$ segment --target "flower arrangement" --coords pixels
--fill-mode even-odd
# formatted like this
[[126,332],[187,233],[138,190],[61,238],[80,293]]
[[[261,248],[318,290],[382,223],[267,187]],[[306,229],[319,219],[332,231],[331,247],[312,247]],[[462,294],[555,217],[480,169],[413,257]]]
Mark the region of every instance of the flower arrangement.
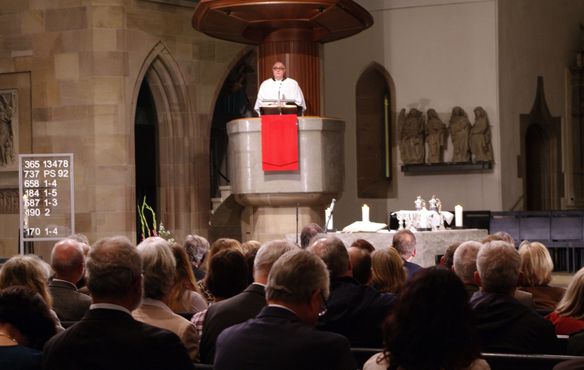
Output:
[[[146,196],[144,196],[142,204],[138,204],[137,209],[138,215],[140,219],[141,227],[141,237],[143,241],[146,237],[154,236],[158,236],[166,240],[171,243],[176,242],[171,232],[165,228],[162,222],[158,228],[156,213],[152,207],[147,204],[146,200]],[[151,220],[152,228],[150,225],[148,218],[152,219]]]

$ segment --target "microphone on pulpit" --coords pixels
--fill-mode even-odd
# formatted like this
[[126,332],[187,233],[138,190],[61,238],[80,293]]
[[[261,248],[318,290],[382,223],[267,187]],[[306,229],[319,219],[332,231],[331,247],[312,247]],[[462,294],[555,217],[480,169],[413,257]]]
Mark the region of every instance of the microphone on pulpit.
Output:
[[334,198],[333,198],[330,205],[328,209],[330,211],[325,221],[325,232],[326,234],[329,230],[329,225],[331,220],[333,216],[336,199]]

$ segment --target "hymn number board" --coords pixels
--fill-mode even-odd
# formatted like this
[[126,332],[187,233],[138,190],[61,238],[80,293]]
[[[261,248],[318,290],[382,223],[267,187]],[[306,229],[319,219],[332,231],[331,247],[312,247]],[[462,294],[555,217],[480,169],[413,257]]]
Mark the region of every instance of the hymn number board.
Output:
[[60,240],[74,233],[74,201],[73,154],[27,154],[19,156],[19,188],[20,210],[20,254],[24,253],[24,242]]

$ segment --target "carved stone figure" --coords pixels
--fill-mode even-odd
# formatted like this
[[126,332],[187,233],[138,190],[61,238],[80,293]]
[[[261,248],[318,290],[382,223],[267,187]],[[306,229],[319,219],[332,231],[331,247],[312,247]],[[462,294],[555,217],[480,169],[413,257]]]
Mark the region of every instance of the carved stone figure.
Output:
[[401,159],[404,164],[409,164],[424,163],[425,152],[424,135],[425,127],[424,118],[422,112],[414,108],[413,108],[406,114],[404,109],[401,110],[398,118],[398,135]]
[[453,144],[453,151],[452,162],[469,162],[471,158],[469,147],[469,136],[471,125],[466,112],[459,106],[453,108],[448,128]]
[[12,117],[14,108],[11,94],[0,94],[0,167],[6,166],[10,164],[14,161],[13,140]]
[[426,141],[428,144],[428,150],[427,163],[439,163],[443,162],[443,150],[445,147],[447,133],[446,126],[440,119],[437,113],[434,109],[429,109],[427,113],[427,120],[425,132],[426,137]]
[[493,155],[491,139],[490,125],[486,111],[481,107],[477,107],[474,109],[475,117],[475,121],[470,132],[470,148],[474,162],[489,162],[493,161]]

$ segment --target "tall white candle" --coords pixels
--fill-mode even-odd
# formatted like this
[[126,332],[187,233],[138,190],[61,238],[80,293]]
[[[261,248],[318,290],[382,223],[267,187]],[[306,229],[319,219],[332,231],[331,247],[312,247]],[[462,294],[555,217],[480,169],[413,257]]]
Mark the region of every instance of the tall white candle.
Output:
[[369,212],[369,208],[365,203],[362,207],[362,221],[365,222],[370,222]]
[[458,227],[462,227],[463,225],[463,207],[460,205],[456,205],[455,208],[455,226]]
[[331,210],[330,208],[326,208],[325,211],[325,221],[327,224],[325,225],[325,229],[328,230],[332,230],[334,229],[333,222],[333,215],[331,215]]
[[424,206],[419,212],[420,218],[419,226],[423,229],[427,229],[428,227],[428,212],[426,208]]

